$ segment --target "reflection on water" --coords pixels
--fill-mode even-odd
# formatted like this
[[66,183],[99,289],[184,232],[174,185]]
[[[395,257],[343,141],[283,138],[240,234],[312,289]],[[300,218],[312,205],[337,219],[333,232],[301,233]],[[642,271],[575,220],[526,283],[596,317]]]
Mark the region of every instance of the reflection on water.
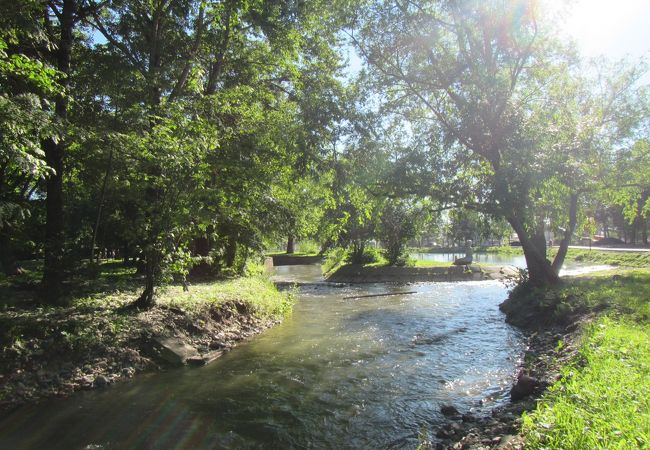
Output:
[[[68,399],[20,409],[0,421],[0,448],[43,448],[80,449],[90,445],[105,449],[144,448],[415,448],[419,430],[432,428],[441,420],[439,405],[452,402],[461,411],[483,412],[480,403],[502,402],[523,347],[521,335],[505,323],[497,305],[507,296],[504,287],[496,281],[454,283],[424,283],[402,286],[376,284],[338,288],[320,286],[304,287],[293,314],[280,325],[225,355],[210,366],[143,376],[130,383],[114,386],[104,391],[80,393]],[[345,296],[416,290],[413,295],[349,299]],[[283,276],[291,275],[291,269],[281,269]]]
[[[473,253],[473,259],[474,263],[480,263],[504,265],[511,265],[520,268],[526,268],[526,263],[524,255],[503,255],[488,253]],[[465,253],[414,253],[410,256],[415,259],[422,260],[440,262],[452,262],[457,258],[465,257]]]
[[320,264],[312,264],[308,265],[298,265],[276,266],[274,269],[273,279],[279,281],[301,283],[311,283],[324,281]]
[[[526,261],[524,255],[504,255],[485,253],[475,253],[473,256],[474,263],[509,265],[520,268],[527,268]],[[581,264],[574,261],[565,261],[560,272],[560,276],[575,276],[599,271],[610,270],[615,266],[601,265],[594,266],[592,265]],[[441,262],[453,262],[456,258],[465,257],[464,253],[415,253],[410,256],[415,259],[421,260]]]

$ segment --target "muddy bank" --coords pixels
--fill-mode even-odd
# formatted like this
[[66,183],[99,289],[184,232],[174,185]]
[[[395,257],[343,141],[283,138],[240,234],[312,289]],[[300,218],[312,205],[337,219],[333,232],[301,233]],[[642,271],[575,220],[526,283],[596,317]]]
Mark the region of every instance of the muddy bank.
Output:
[[64,308],[46,312],[36,312],[10,308],[2,313],[3,325],[13,324],[13,334],[21,337],[11,342],[3,342],[0,358],[0,410],[8,410],[18,405],[53,397],[65,396],[77,390],[99,388],[128,379],[141,372],[166,369],[174,366],[207,364],[229,350],[239,342],[259,333],[278,322],[279,320],[256,316],[245,302],[230,301],[198,311],[187,312],[178,308],[161,306],[142,312],[121,312],[115,309],[96,309]]
[[500,280],[515,277],[518,273],[516,268],[509,266],[486,266],[474,264],[467,266],[445,266],[423,267],[367,266],[349,264],[343,266],[327,277],[327,281],[339,283],[362,283],[395,282],[405,283],[412,282],[459,281]]

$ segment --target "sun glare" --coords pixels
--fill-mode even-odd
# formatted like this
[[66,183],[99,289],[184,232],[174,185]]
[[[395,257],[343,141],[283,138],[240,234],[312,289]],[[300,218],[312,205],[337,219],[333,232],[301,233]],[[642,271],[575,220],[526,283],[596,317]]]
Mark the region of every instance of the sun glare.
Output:
[[561,22],[561,27],[565,33],[573,38],[584,55],[592,57],[603,55],[610,58],[621,58],[625,56],[636,58],[647,55],[650,48],[650,28],[647,24],[650,20],[650,0],[577,0],[573,2],[562,0],[548,0],[552,8],[564,11],[564,18]]

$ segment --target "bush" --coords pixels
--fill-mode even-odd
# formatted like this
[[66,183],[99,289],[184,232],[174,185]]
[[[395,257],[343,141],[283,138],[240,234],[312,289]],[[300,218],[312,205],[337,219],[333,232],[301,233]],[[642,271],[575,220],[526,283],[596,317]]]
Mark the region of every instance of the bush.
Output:
[[321,249],[319,244],[312,240],[299,241],[297,246],[300,253],[310,255],[319,253]]
[[345,259],[347,254],[347,250],[345,248],[337,247],[329,250],[324,254],[325,258],[322,267],[324,274],[334,270],[343,263]]
[[404,201],[392,201],[387,203],[382,211],[379,229],[379,236],[385,248],[384,253],[389,265],[405,265],[407,260],[406,249],[406,242],[416,236],[417,228],[417,219],[421,212],[412,205]]
[[365,247],[362,253],[348,252],[345,260],[347,263],[358,264],[370,264],[380,262],[382,259],[381,251],[373,247]]

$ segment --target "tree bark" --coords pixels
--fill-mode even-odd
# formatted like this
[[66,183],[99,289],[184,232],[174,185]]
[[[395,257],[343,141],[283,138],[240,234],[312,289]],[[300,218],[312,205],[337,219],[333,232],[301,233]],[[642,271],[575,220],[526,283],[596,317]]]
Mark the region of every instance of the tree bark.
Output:
[[148,252],[145,258],[144,270],[145,272],[145,289],[136,301],[131,305],[136,309],[149,309],[155,306],[155,291],[156,279],[160,270],[160,256],[157,251],[153,250]]
[[235,263],[237,251],[237,241],[234,236],[230,236],[227,242],[225,252],[225,263],[227,268],[233,268]]
[[[65,273],[63,268],[65,235],[64,230],[63,203],[63,178],[65,143],[61,140],[57,141],[49,139],[44,142],[43,148],[47,165],[55,171],[48,179],[46,185],[46,213],[44,270],[41,285],[41,293],[44,300],[50,304],[61,304],[63,293],[63,284]],[[55,53],[55,62],[59,71],[66,75],[70,73],[71,54],[73,39],[74,17],[76,6],[76,0],[64,0],[61,12],[60,35],[58,41],[58,47]],[[55,102],[55,113],[63,124],[67,118],[68,100],[66,95],[58,95]],[[65,88],[70,84],[67,75],[61,82]]]
[[288,237],[287,242],[286,253],[289,254],[293,254],[295,251],[295,239],[293,235],[291,233]]
[[520,220],[517,217],[511,216],[506,218],[516,233],[522,246],[527,265],[529,281],[532,286],[537,287],[543,287],[558,284],[560,280],[558,275],[551,266],[550,262],[546,259],[545,244],[543,248],[540,247],[541,240],[545,242],[544,236],[533,237],[529,236]]
[[569,224],[565,232],[565,234],[561,242],[557,253],[552,264],[553,270],[557,273],[559,273],[565,259],[568,249],[569,244],[577,223],[577,216],[578,194],[572,194],[570,198],[569,213]]

